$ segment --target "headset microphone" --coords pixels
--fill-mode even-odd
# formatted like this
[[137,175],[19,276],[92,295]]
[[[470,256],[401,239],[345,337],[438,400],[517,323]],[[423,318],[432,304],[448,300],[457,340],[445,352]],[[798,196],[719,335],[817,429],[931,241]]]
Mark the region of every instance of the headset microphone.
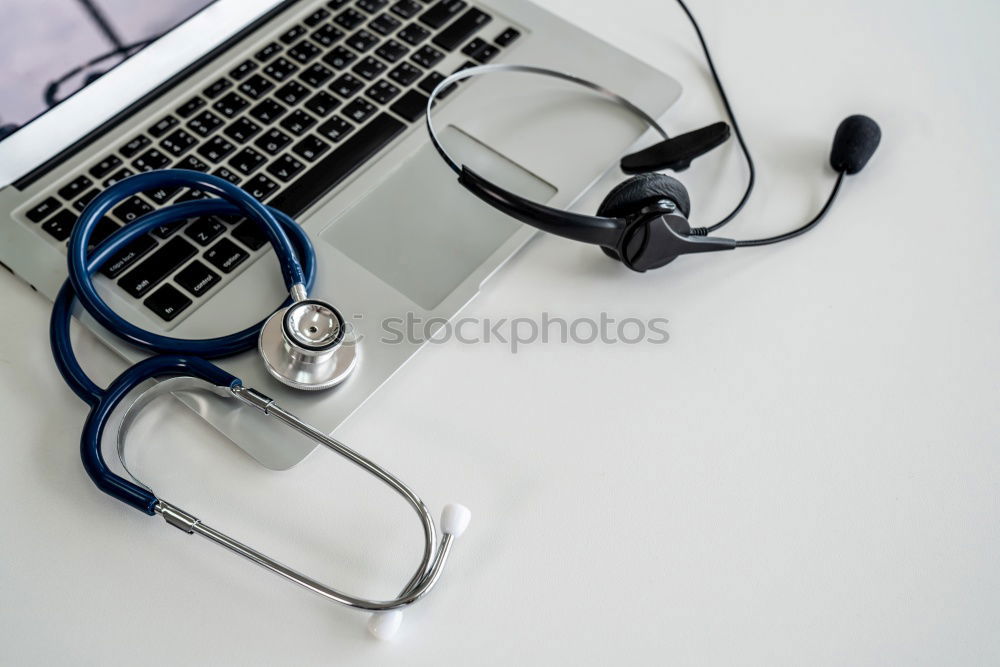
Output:
[[830,158],[831,167],[836,171],[852,175],[862,170],[877,148],[881,139],[881,130],[875,121],[865,115],[853,115],[842,121],[836,132]]
[[[809,231],[825,217],[839,193],[845,175],[854,175],[864,168],[881,142],[881,130],[875,121],[864,115],[851,115],[839,124],[831,148],[830,165],[838,174],[831,193],[820,211],[810,220],[792,231],[766,238],[737,240],[710,235],[739,215],[755,185],[755,166],[698,24],[683,0],[676,0],[694,28],[730,123],[719,122],[670,138],[657,121],[628,100],[595,83],[562,72],[532,66],[500,64],[475,66],[458,71],[440,81],[427,100],[425,119],[432,144],[458,178],[460,184],[485,203],[529,225],[564,238],[600,246],[604,253],[639,273],[664,266],[681,255],[766,245],[787,241]],[[560,210],[531,201],[506,190],[455,161],[439,141],[430,112],[443,93],[459,81],[496,72],[523,73],[552,77],[584,87],[614,102],[643,121],[662,137],[660,142],[622,158],[620,168],[632,176],[611,190],[593,216]],[[712,226],[692,228],[688,221],[691,210],[690,198],[683,184],[658,170],[682,171],[690,166],[691,161],[725,142],[733,133],[747,162],[749,175],[746,190],[731,212]]]

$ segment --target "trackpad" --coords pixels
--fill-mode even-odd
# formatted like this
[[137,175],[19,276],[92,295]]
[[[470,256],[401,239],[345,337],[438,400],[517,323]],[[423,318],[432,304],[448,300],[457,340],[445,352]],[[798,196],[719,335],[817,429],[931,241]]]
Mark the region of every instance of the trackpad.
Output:
[[[424,309],[431,310],[439,304],[521,227],[520,223],[487,206],[460,185],[429,142],[391,174],[383,184],[374,189],[323,232],[321,237]],[[555,188],[455,127],[447,126],[441,134],[442,142],[456,160],[507,189],[538,202],[547,202],[557,193]]]

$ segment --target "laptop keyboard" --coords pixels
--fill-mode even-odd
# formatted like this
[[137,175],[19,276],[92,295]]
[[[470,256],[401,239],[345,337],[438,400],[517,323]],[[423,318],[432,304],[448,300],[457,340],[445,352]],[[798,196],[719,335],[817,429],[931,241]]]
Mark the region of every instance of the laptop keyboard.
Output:
[[[230,71],[83,171],[60,185],[54,194],[30,203],[24,216],[57,241],[66,241],[79,214],[102,189],[138,172],[169,168],[182,168],[215,174],[237,184],[257,199],[295,218],[398,137],[409,125],[421,119],[431,90],[448,74],[435,68],[453,51],[468,59],[458,68],[489,62],[521,35],[517,28],[494,25],[493,16],[463,0],[331,0],[257,50],[252,57],[232,64]],[[168,323],[226,281],[226,276],[253,256],[265,252],[266,238],[256,224],[239,218],[210,217],[156,229],[113,257],[101,271],[120,289]],[[123,201],[97,225],[91,241],[98,244],[122,226],[159,206],[208,196],[198,190],[158,189]]]

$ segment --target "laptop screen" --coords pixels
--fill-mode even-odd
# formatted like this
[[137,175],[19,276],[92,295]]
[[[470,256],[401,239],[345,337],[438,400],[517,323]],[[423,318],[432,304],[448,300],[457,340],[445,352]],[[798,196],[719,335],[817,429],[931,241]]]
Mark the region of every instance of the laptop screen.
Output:
[[215,0],[169,0],[136,2],[132,0],[2,0],[4,10],[0,28],[0,129],[0,142],[21,127],[86,86],[160,36],[213,2]]

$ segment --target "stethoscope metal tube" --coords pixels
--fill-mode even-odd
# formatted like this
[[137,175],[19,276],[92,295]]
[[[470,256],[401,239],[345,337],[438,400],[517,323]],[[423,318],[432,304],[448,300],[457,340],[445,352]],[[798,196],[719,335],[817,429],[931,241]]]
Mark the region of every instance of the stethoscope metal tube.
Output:
[[158,499],[152,509],[169,524],[189,534],[196,533],[291,581],[340,604],[372,612],[388,612],[407,606],[425,595],[436,583],[445,564],[454,538],[466,527],[468,514],[450,507],[442,521],[444,536],[438,545],[434,522],[425,504],[409,487],[383,468],[337,440],[319,431],[278,405],[269,397],[244,385],[219,386],[192,377],[180,377],[167,380],[144,392],[131,403],[122,416],[117,435],[117,451],[124,468],[138,485],[149,491],[149,486],[140,481],[127,466],[125,453],[128,435],[138,416],[155,398],[175,391],[199,389],[208,391],[218,396],[232,398],[258,410],[342,456],[384,482],[408,502],[420,519],[425,537],[425,549],[417,570],[397,598],[386,601],[377,601],[351,596],[304,575],[209,526],[193,515],[162,499]]
[[[308,313],[292,310],[310,302],[306,299],[315,275],[315,259],[311,242],[298,225],[281,212],[262,205],[240,189],[219,178],[196,172],[170,170],[141,174],[119,182],[94,199],[81,216],[71,236],[68,255],[69,275],[54,304],[50,326],[50,341],[57,366],[72,390],[91,407],[81,435],[81,457],[88,475],[102,491],[150,515],[159,514],[169,524],[190,534],[196,533],[309,590],[348,607],[374,612],[368,628],[379,638],[391,636],[399,626],[401,609],[426,595],[437,583],[455,538],[463,532],[469,521],[469,510],[459,505],[447,505],[442,515],[440,543],[431,513],[417,495],[394,475],[352,449],[302,421],[263,394],[243,385],[241,380],[204,359],[227,356],[253,347],[265,322],[281,314],[304,328],[297,334],[314,340],[322,353],[336,349],[344,339],[343,318],[325,303]],[[126,437],[139,412],[158,395],[197,387],[253,407],[349,460],[392,488],[410,504],[421,521],[426,546],[418,567],[398,597],[384,601],[353,597],[304,575],[200,521],[197,517],[163,500],[129,471],[124,454]],[[93,285],[93,275],[110,257],[156,227],[203,215],[240,215],[261,223],[278,255],[289,296],[279,311],[265,320],[242,331],[212,339],[192,340],[171,338],[150,332],[124,320],[107,306]],[[131,366],[103,390],[84,373],[73,351],[68,330],[74,302],[78,296],[84,309],[111,332],[141,348],[160,353]],[[120,229],[88,254],[87,245],[95,225],[122,198],[158,187],[194,187],[221,197],[180,203],[150,213]],[[129,480],[109,468],[100,448],[112,414],[134,390],[150,379],[166,380],[137,397],[125,411],[118,425],[117,448]]]

